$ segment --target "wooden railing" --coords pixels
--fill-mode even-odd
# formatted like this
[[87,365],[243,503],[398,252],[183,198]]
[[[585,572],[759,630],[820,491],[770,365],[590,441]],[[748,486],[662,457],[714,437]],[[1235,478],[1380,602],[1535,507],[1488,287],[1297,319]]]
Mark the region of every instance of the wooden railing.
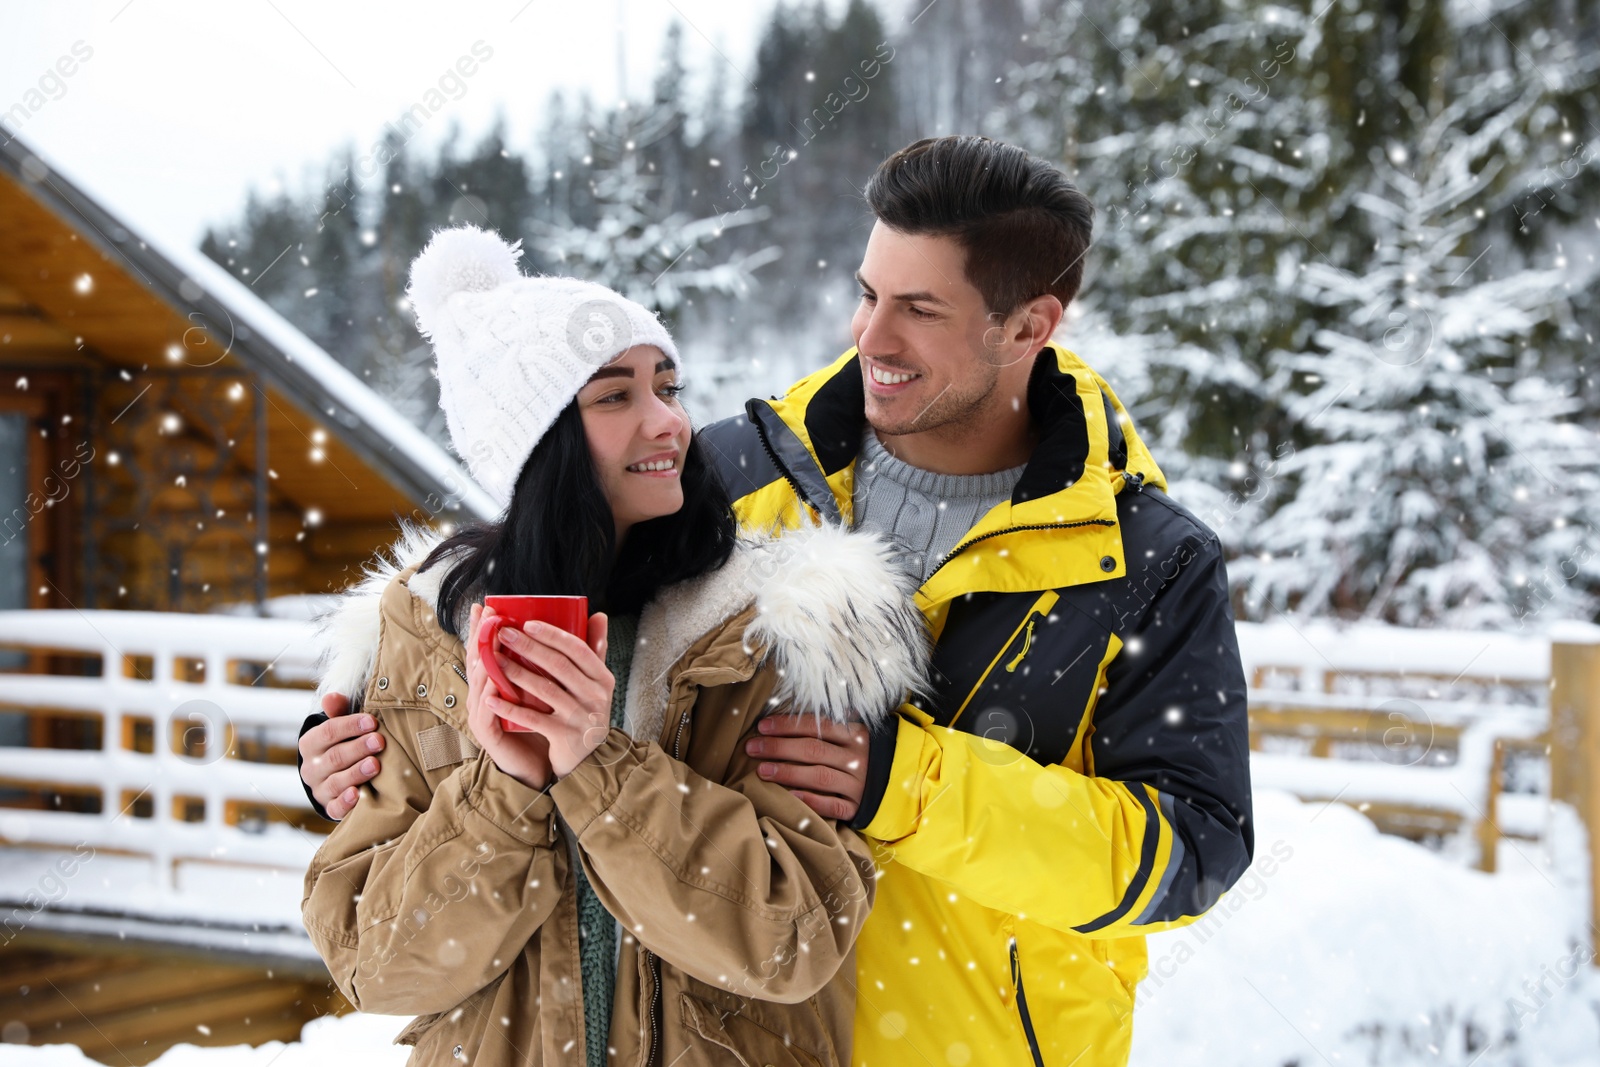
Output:
[[[146,874],[80,880],[59,908],[270,927],[295,942],[299,880],[327,825],[312,817],[293,766],[297,727],[312,707],[312,627],[304,622],[234,617],[113,612],[0,612],[0,656],[10,655],[0,707],[27,722],[26,736],[0,742],[0,844],[19,862],[23,852],[88,847]],[[1386,832],[1470,846],[1480,867],[1493,871],[1502,838],[1538,838],[1552,798],[1572,805],[1590,828],[1600,827],[1600,628],[1575,628],[1557,638],[1283,624],[1238,626],[1249,688],[1254,783],[1358,808]],[[264,877],[277,886],[272,901],[259,888]]]
[[167,922],[179,916],[237,946],[238,939],[220,931],[257,929],[254,945],[310,952],[298,919],[299,883],[326,827],[309,809],[293,763],[298,726],[313,706],[313,628],[308,622],[233,616],[68,610],[0,612],[1,709],[7,735],[0,756],[0,844],[10,850],[3,862],[18,878],[59,850],[91,854],[104,871],[71,880],[48,910],[81,925],[106,912]]
[[1592,722],[1595,685],[1577,678],[1575,667],[1600,640],[1600,628],[1575,626],[1544,636],[1289,624],[1239,625],[1239,635],[1249,686],[1253,778],[1257,786],[1281,787],[1308,800],[1337,800],[1360,809],[1383,830],[1418,840],[1455,840],[1472,846],[1479,868],[1494,871],[1501,839],[1538,839],[1552,798],[1573,804],[1592,827],[1595,812],[1580,800],[1593,757],[1572,758],[1562,767],[1551,756],[1552,688],[1590,701],[1573,719]]

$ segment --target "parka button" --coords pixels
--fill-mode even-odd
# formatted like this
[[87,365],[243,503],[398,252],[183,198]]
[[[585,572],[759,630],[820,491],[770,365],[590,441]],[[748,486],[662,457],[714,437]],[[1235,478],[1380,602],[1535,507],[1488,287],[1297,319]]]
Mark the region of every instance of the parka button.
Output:
[[448,694],[444,700],[444,706],[448,708],[453,708],[456,703],[456,697],[452,694]]
[[1103,571],[1108,573],[1114,571],[1116,567],[1116,562],[1114,558],[1108,555],[1103,557],[1100,561],[1100,566]]
[[463,1053],[463,1045],[459,1044],[454,1047],[451,1055],[455,1058],[461,1058]]
[[385,677],[380,677],[378,680],[377,686],[379,690],[386,690],[388,685],[388,679]]
[[418,698],[425,698],[427,695],[427,688],[425,684],[418,684],[416,691]]

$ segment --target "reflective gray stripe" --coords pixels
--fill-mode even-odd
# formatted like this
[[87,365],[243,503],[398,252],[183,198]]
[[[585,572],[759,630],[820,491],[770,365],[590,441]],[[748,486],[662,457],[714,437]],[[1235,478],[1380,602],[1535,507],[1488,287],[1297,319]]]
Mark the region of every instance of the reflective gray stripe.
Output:
[[1177,822],[1174,813],[1172,796],[1158,792],[1160,810],[1171,833],[1172,841],[1168,862],[1154,895],[1141,914],[1130,925],[1141,925],[1151,921],[1151,916],[1164,899],[1186,855],[1186,851],[1182,839],[1177,832]]

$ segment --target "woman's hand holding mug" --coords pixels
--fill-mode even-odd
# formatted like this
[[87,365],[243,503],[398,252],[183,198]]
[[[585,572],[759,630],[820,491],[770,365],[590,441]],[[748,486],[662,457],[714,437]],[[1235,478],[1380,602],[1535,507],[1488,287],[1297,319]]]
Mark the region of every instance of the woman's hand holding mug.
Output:
[[[521,630],[508,626],[499,627],[498,643],[537,670],[531,669],[495,648],[491,651],[502,676],[518,693],[515,702],[500,694],[479,654],[478,628],[494,609],[473,606],[467,647],[469,724],[479,743],[502,770],[534,788],[545,788],[551,775],[563,778],[602,743],[608,733],[615,680],[604,661],[608,620],[602,613],[589,617],[587,642],[549,623],[527,622]],[[536,709],[520,701],[540,702],[551,710]]]
[[588,621],[587,641],[545,622],[527,622],[521,630],[505,627],[498,636],[508,650],[537,668],[533,671],[496,651],[497,663],[508,681],[524,694],[550,707],[549,712],[503,701],[494,706],[494,712],[547,742],[549,763],[556,778],[565,777],[604,741],[608,733],[615,680],[604,661],[608,626],[605,614],[594,614]]
[[[501,724],[500,718],[514,719],[525,709],[501,696],[490,679],[479,653],[478,632],[486,616],[493,617],[493,611],[475,603],[470,609],[469,632],[464,649],[468,685],[467,708],[468,724],[475,740],[500,770],[531,788],[543,790],[551,781],[551,765],[546,738],[537,732],[506,731]],[[502,659],[500,666],[512,665]]]

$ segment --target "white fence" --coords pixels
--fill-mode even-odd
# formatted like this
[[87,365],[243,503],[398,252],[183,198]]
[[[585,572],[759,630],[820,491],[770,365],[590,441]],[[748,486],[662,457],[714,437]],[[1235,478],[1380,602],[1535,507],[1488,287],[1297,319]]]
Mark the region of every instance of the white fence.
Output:
[[[1253,784],[1292,792],[1306,799],[1338,799],[1369,813],[1382,828],[1418,837],[1464,835],[1479,866],[1492,871],[1501,837],[1542,838],[1551,810],[1548,753],[1552,651],[1550,636],[1278,622],[1238,627],[1250,694]],[[1562,640],[1593,643],[1599,630],[1575,625],[1561,634]],[[1506,793],[1508,767],[1518,772]]]
[[[27,747],[0,747],[0,789],[10,794],[0,817],[0,841],[8,850],[0,880],[0,898],[18,902],[37,889],[53,851],[90,850],[94,858],[51,905],[54,912],[130,914],[161,921],[179,917],[262,929],[298,926],[299,881],[321,838],[303,827],[311,815],[291,759],[300,723],[314,707],[312,627],[306,622],[229,616],[106,611],[0,611],[0,644],[24,663],[3,676],[0,709],[26,715]],[[99,748],[47,747],[63,729],[77,742],[99,735]]]
[[[44,911],[52,915],[122,915],[192,927],[198,923],[292,935],[298,928],[299,880],[320,839],[292,763],[298,726],[313,708],[311,626],[306,622],[242,617],[124,612],[30,611],[0,613],[0,647],[21,650],[28,664],[5,676],[0,706],[29,715],[35,732],[45,720],[78,723],[79,739],[98,730],[99,748],[0,747],[0,789],[12,794],[0,816],[0,899],[14,904],[36,887],[53,852],[93,849],[93,877],[80,876]],[[1484,828],[1537,837],[1539,814],[1548,807],[1548,783],[1514,797],[1499,795],[1507,742],[1536,754],[1549,727],[1550,642],[1547,638],[1373,628],[1241,624],[1239,631],[1250,691],[1255,784],[1357,805],[1448,816],[1444,829]]]

